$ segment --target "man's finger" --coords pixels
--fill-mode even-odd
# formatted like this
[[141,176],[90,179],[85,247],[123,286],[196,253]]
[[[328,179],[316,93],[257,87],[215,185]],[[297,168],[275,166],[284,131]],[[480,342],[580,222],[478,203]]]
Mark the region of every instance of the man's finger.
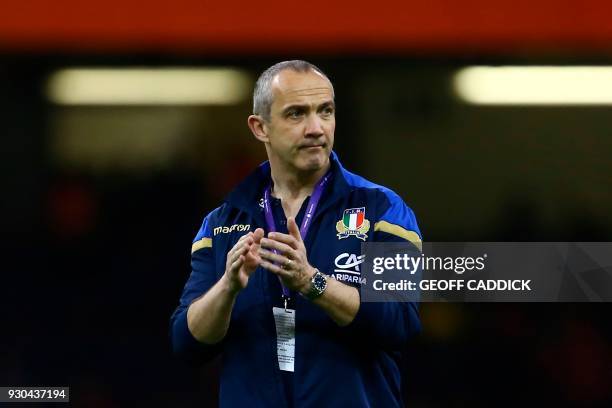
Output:
[[230,250],[227,255],[227,258],[231,259],[232,258],[233,258],[235,252],[242,248],[244,244],[242,243],[246,242],[250,245],[252,243],[252,239],[251,234],[253,233],[249,233],[242,236]]
[[287,219],[287,224],[289,233],[292,237],[296,239],[297,242],[301,242],[302,238],[300,233],[299,228],[293,217],[291,217]]
[[259,256],[267,261],[277,264],[282,266],[288,260],[286,256],[283,256],[270,251],[264,249],[260,249],[258,252]]
[[271,239],[262,238],[260,246],[264,248],[272,250],[277,250],[280,254],[290,255],[291,258],[295,258],[294,253],[294,249],[290,246],[284,243]]
[[236,251],[237,251],[239,247],[240,246],[236,245],[235,246],[231,248],[229,252],[227,254],[227,259],[230,260],[232,259]]
[[249,233],[240,237],[240,238],[237,242],[237,244],[243,242],[253,242],[253,233]]
[[249,246],[247,245],[243,245],[243,246],[235,251],[235,253],[233,253],[230,259],[232,264],[237,258],[238,258],[242,255],[244,255],[248,252]]
[[285,270],[274,264],[270,262],[266,261],[262,259],[260,263],[260,266],[277,275],[284,278],[290,278],[293,274],[289,271]]
[[261,258],[258,254],[254,254],[250,252],[247,252],[244,256],[249,267],[251,267],[254,265],[258,265],[261,259]]
[[237,245],[245,240],[245,239],[250,238],[253,234],[254,233],[250,232],[249,233],[242,235],[238,240],[235,245]]
[[268,234],[268,238],[272,240],[278,241],[284,243],[297,250],[299,247],[298,243],[295,238],[291,235],[275,232]]
[[253,235],[253,239],[255,244],[259,244],[261,239],[264,237],[265,233],[263,229],[262,228],[258,228],[252,233]]
[[233,271],[237,271],[241,267],[245,260],[244,256],[241,255],[238,259],[237,259],[231,264],[231,268]]

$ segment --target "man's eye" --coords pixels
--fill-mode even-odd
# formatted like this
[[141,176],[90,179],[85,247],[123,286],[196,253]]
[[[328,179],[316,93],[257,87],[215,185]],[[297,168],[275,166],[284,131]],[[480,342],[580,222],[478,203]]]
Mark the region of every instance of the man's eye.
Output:
[[302,114],[302,112],[301,111],[293,110],[294,111],[289,111],[287,115],[290,118],[299,118]]
[[327,107],[322,110],[322,114],[326,116],[330,116],[334,114],[334,109],[331,107]]

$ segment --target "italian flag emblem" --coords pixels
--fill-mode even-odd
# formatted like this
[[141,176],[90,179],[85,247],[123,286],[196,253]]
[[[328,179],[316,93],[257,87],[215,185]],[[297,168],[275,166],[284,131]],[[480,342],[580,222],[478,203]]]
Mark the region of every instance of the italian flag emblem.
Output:
[[361,207],[363,208],[358,208],[348,209],[344,211],[343,219],[343,223],[346,229],[351,230],[356,230],[360,228],[363,223],[365,216],[365,207]]
[[369,231],[370,225],[369,221],[365,217],[365,207],[358,208],[344,209],[342,220],[338,221],[336,225],[338,239],[348,238],[350,236],[354,236],[364,241],[367,239],[367,232]]

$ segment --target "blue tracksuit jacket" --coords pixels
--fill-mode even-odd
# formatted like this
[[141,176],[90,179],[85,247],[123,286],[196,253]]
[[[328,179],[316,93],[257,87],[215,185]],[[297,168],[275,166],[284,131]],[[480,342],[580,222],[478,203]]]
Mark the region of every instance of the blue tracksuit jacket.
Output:
[[[287,376],[278,369],[276,349],[276,334],[272,308],[280,305],[280,287],[277,276],[259,267],[249,279],[248,285],[237,297],[227,335],[218,345],[205,345],[195,340],[188,329],[186,317],[188,306],[215,284],[224,273],[227,253],[242,235],[259,227],[266,229],[262,202],[263,192],[270,182],[270,166],[266,161],[231,193],[223,204],[206,216],[192,246],[192,271],[181,296],[180,304],[171,318],[170,337],[175,352],[193,361],[206,361],[221,352],[222,364],[219,399],[221,407],[284,407],[288,406],[309,407],[390,407],[402,405],[398,364],[399,354],[409,338],[420,330],[417,308],[413,303],[362,303],[354,321],[345,327],[339,327],[319,308],[300,296],[294,296],[293,307],[296,311],[295,372],[288,379],[294,383],[288,393],[286,385]],[[309,262],[321,271],[345,283],[358,287],[360,283],[360,244],[364,241],[409,241],[420,244],[421,237],[414,214],[394,192],[349,172],[342,167],[336,155],[332,152],[331,161],[332,178],[323,194],[305,241]],[[274,213],[278,230],[287,229],[281,205],[276,201]],[[296,220],[299,226],[306,208],[304,204]]]

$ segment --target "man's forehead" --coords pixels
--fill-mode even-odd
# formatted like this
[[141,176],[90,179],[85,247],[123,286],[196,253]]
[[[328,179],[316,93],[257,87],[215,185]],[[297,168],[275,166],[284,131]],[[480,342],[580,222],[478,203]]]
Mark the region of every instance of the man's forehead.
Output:
[[323,76],[319,73],[311,70],[307,72],[298,72],[291,70],[284,70],[277,74],[272,83],[273,93],[277,96],[286,98],[308,96],[331,96],[333,91],[330,82]]

